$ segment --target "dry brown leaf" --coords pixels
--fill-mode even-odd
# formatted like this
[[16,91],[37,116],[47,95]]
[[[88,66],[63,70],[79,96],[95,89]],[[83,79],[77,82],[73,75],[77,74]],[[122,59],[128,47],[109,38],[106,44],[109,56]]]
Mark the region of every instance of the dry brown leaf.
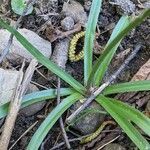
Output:
[[[137,101],[136,104],[140,107],[145,104],[149,98],[149,94],[147,97],[146,93],[144,97],[143,95],[143,98],[140,97],[141,93],[140,92],[137,98],[134,96],[138,93],[136,92],[130,92],[132,93],[119,94],[114,98],[119,99],[120,99],[124,101],[130,101],[132,102]],[[131,81],[146,80],[150,80],[150,58],[138,71],[133,77],[131,80]],[[148,99],[146,98],[148,97]]]
[[132,81],[145,80],[150,80],[150,58],[138,71],[133,77],[131,80]]

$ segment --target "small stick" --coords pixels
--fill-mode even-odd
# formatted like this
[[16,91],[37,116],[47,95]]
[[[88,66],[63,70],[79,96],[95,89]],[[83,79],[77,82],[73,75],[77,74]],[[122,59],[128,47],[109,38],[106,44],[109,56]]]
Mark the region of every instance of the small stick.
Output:
[[[57,35],[49,38],[50,42],[53,42],[57,40],[58,39],[62,39],[68,37],[68,36],[77,32],[81,31],[81,24],[79,24],[77,23],[74,27],[74,29],[67,31],[63,32],[57,29],[56,32]],[[48,34],[47,37],[48,39]]]
[[14,97],[12,101],[10,102],[9,111],[8,115],[5,122],[3,131],[1,136],[0,143],[0,150],[7,150],[11,136],[15,123],[17,116],[18,113],[21,105],[21,101],[23,96],[25,93],[30,82],[36,66],[37,65],[37,61],[36,60],[32,60],[27,69],[23,78],[23,66],[22,69],[20,71],[20,76],[18,78],[18,85],[16,90],[15,91]]
[[108,142],[103,145],[96,150],[101,150],[103,148],[107,145],[113,142],[119,138],[121,136],[119,135],[117,136]]
[[17,101],[19,96],[19,90],[23,77],[23,72],[21,68],[20,73],[18,79],[17,78],[18,85],[15,92],[15,96],[13,100],[12,102],[11,100],[10,106],[10,110],[5,122],[3,131],[2,132],[0,142],[0,150],[7,150],[11,135],[11,133],[12,133],[15,122],[17,115],[15,114],[17,114],[19,110],[18,106],[15,105],[17,105]]
[[[19,25],[25,15],[29,9],[35,2],[37,0],[29,0],[22,14],[18,19],[14,28],[17,30],[19,27]],[[0,57],[0,63],[1,63],[8,53],[10,48],[12,44],[14,35],[12,33],[9,38],[8,42],[6,46],[2,52],[2,53]]]
[[32,81],[30,82],[35,85],[44,89],[48,90],[50,88],[47,88],[47,87],[40,84],[36,82]]
[[37,121],[34,123],[22,134],[15,142],[9,149],[10,150],[16,145],[18,141],[30,131],[30,130],[39,122]]
[[87,100],[72,114],[66,119],[67,123],[71,123],[74,118],[82,111],[87,107],[88,107],[91,102],[101,93],[102,93],[104,89],[112,83],[118,76],[122,71],[129,63],[136,55],[140,49],[141,47],[141,45],[137,45],[133,51],[120,67],[108,80],[108,81],[102,84],[97,90],[93,92],[89,98],[87,98]]
[[[88,135],[77,138],[69,139],[69,142],[81,141],[83,138],[88,137],[86,136]],[[65,142],[61,142],[61,143],[57,145],[50,149],[48,150],[54,150],[59,148],[65,144]]]
[[[66,145],[68,149],[71,149],[70,143],[69,142],[68,137],[66,133],[63,121],[62,117],[61,116],[59,120],[61,131],[62,129],[62,134],[64,138]],[[59,105],[60,101],[60,78],[58,78],[57,89],[57,105]]]

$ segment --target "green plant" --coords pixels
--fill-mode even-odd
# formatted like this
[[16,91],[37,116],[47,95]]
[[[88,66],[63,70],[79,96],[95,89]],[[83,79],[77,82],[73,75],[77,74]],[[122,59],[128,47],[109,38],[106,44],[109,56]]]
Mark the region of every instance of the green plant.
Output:
[[[14,12],[19,15],[22,15],[24,10],[25,10],[26,6],[26,0],[11,0],[11,7]],[[30,7],[26,13],[25,15],[31,14],[33,10],[33,6],[30,6]]]
[[[95,30],[99,13],[100,11],[102,0],[93,0],[91,9],[88,21],[85,35],[84,50],[84,85],[83,85],[77,81],[71,76],[61,69],[55,64],[45,57],[28,41],[17,31],[13,28],[8,25],[2,20],[0,20],[0,26],[7,29],[8,31],[12,33],[25,48],[43,65],[69,84],[72,88],[65,89],[61,88],[61,96],[67,96],[47,117],[35,133],[32,138],[27,148],[29,150],[37,150],[48,132],[63,113],[73,104],[78,100],[86,97],[92,87],[99,87],[106,71],[121,41],[125,36],[130,31],[142,22],[146,17],[150,16],[150,10],[145,10],[142,14],[135,18],[130,17],[126,16],[122,16],[114,29],[109,41],[106,45],[104,52],[98,59],[92,68],[92,52],[94,41]],[[117,84],[108,86],[104,89],[103,93],[98,94],[95,100],[112,116],[130,138],[136,145],[140,150],[150,149],[150,146],[146,139],[142,136],[132,123],[132,122],[143,130],[143,131],[150,136],[150,119],[145,116],[139,111],[132,107],[117,100],[107,97],[111,94],[127,92],[139,91],[150,90],[150,81],[148,80],[146,81],[139,81],[124,83]],[[56,97],[55,90],[56,89],[49,91],[42,92],[38,92],[39,95],[34,95],[34,93],[26,96],[29,98],[24,99],[22,103],[22,107],[29,105],[35,103],[36,101],[48,99]],[[0,111],[1,117],[5,116],[8,108],[8,103],[0,107]]]

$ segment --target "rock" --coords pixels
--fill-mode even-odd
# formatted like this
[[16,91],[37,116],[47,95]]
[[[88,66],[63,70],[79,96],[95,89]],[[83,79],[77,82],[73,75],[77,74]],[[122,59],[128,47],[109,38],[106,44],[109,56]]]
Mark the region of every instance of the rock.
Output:
[[90,0],[84,0],[84,7],[86,11],[90,11],[91,5],[92,5],[92,1]]
[[73,29],[74,27],[74,21],[72,17],[68,17],[64,18],[61,22],[61,26],[63,30],[68,31]]
[[[105,116],[105,114],[101,114],[97,112],[88,112],[90,113],[85,115],[81,113],[80,113],[78,118],[75,120],[77,120],[73,125],[72,127],[80,132],[82,133],[80,134],[86,135],[94,132],[101,124],[104,120]],[[103,111],[102,107],[98,104],[96,102],[92,102],[92,104],[88,107],[91,109],[102,111]],[[70,111],[73,113],[77,108],[80,108],[78,107],[82,105],[80,104],[82,103],[78,102],[74,105],[73,105]],[[79,120],[77,119],[81,117],[81,119],[79,119]],[[82,117],[82,115],[84,115],[83,118]]]
[[[55,43],[55,45],[53,53],[51,57],[51,60],[60,67],[65,70],[67,61],[68,59],[68,50],[70,42],[71,41],[67,38],[63,38],[65,39],[60,40]],[[58,76],[54,75],[50,70],[48,73],[48,80],[52,82],[55,81],[53,82],[57,81]]]
[[[35,114],[43,108],[46,103],[46,101],[41,101],[43,102],[38,102],[32,105],[26,107],[22,109],[21,109],[20,113],[28,117],[29,116],[31,116]],[[39,90],[35,85],[31,84],[30,83],[28,90],[26,94],[33,93],[31,92],[39,91]]]
[[135,13],[136,7],[134,3],[132,1],[128,0],[111,0],[110,3],[111,4],[116,6],[117,8],[118,13],[122,15],[123,14],[127,15],[131,15],[131,14]]
[[64,69],[65,69],[66,63],[68,59],[68,55],[69,41],[71,41],[67,38],[63,38],[65,39],[58,41],[55,45],[54,51],[52,55],[51,60],[55,63],[60,67]]
[[69,16],[73,18],[75,22],[76,24],[77,22],[82,24],[83,26],[86,24],[88,17],[87,19],[87,15],[86,12],[85,12],[83,7],[80,3],[73,0],[71,0],[70,3],[68,3],[64,2],[63,8],[62,10],[62,14],[63,12],[65,16]]
[[2,105],[12,100],[12,99],[14,95],[14,89],[16,89],[18,81],[19,75],[20,77],[20,72],[18,71],[9,70],[5,70],[1,68],[0,69],[0,105]]
[[[19,29],[18,31],[32,44],[43,54],[47,57],[49,58],[51,55],[51,44],[50,42],[45,40],[40,37],[35,33],[34,32],[24,28],[25,29]],[[20,60],[25,57],[26,61],[30,62],[33,57],[18,41],[16,38],[14,38],[13,43],[10,50],[9,54],[7,56],[8,59],[14,61],[18,59],[20,59]],[[0,54],[2,51],[6,46],[7,45],[10,34],[7,30],[1,29],[0,30]]]
[[102,149],[103,150],[125,150],[127,149],[122,146],[116,143],[112,143],[110,144],[109,144]]
[[143,3],[144,8],[149,9],[150,9],[150,1],[146,1],[148,2]]

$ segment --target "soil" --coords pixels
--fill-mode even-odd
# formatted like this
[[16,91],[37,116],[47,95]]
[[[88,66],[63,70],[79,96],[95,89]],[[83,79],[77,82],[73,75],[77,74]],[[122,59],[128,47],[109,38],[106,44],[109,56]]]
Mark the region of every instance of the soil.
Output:
[[[150,28],[150,21],[145,21],[133,31],[123,40],[119,49],[117,52],[118,53],[129,48],[132,50],[139,43],[143,44],[141,51],[137,55],[135,59],[130,62],[130,63],[118,78],[117,81],[120,82],[129,81],[133,76],[140,68],[150,57],[150,53],[149,49],[150,43]],[[20,114],[17,119],[15,126],[10,142],[10,146],[34,123],[38,120],[38,123],[34,126],[32,130],[27,133],[11,150],[24,150],[26,147],[32,136],[38,127],[44,119],[46,117],[45,113],[48,108],[55,105],[56,104],[51,104],[47,109],[46,105],[42,110],[33,116],[27,117]],[[116,24],[119,19],[121,15],[118,12],[115,6],[109,4],[108,0],[104,0],[102,7],[102,10],[99,16],[98,29],[103,33],[99,36],[98,41],[101,46],[104,46],[108,40],[112,31],[111,29],[107,31],[109,28],[110,24]],[[35,10],[33,13],[29,15],[24,17],[20,27],[29,29],[36,32],[47,22],[47,17],[39,16]],[[45,142],[44,140],[43,146],[39,149],[44,150],[49,150],[55,145],[63,141],[58,122],[56,123],[52,129],[48,134]],[[68,61],[66,66],[66,70],[74,76],[77,80],[81,82],[83,78],[83,60],[73,63]],[[63,2],[62,0],[58,0],[58,5],[55,12],[52,12],[53,8],[44,12],[45,14],[52,13],[58,13],[58,15],[53,15],[49,17],[51,24],[55,29],[60,27],[60,20],[64,17],[61,13]],[[71,143],[72,149],[94,149],[101,144],[103,145],[106,142],[102,140],[104,140],[106,136],[112,135],[116,131],[106,133],[100,138],[91,146],[87,145],[81,145],[77,142]],[[135,145],[131,141],[122,131],[120,134],[121,136],[114,142],[123,146],[125,149],[130,150],[136,149]],[[55,87],[57,82],[54,77],[54,80],[47,80],[41,76],[36,72],[33,80],[39,84],[45,87],[50,88]],[[119,67],[118,63],[114,63],[114,58],[109,68],[109,72],[110,74]],[[7,14],[7,18],[11,18],[13,20],[17,20],[18,16],[11,12]],[[47,77],[48,75],[48,70],[42,66],[39,70],[41,72]],[[45,34],[45,30],[41,30],[41,31],[37,33],[45,39],[48,39]],[[72,134],[68,133],[69,139],[76,137]],[[61,85],[66,88],[67,84],[62,81]],[[66,150],[65,145],[58,149]],[[138,2],[135,0],[134,1],[138,9]],[[52,48],[55,44],[55,42],[52,42]],[[116,130],[112,126],[111,131]],[[144,110],[145,105],[140,109]],[[39,8],[35,4],[35,8]],[[120,127],[117,131],[120,132]],[[124,58],[123,60],[117,60],[123,62]],[[97,54],[94,58],[98,57]],[[39,89],[43,89],[41,86]],[[45,28],[47,28],[47,23]],[[99,140],[101,141],[99,144]],[[8,9],[9,7],[5,8]]]

